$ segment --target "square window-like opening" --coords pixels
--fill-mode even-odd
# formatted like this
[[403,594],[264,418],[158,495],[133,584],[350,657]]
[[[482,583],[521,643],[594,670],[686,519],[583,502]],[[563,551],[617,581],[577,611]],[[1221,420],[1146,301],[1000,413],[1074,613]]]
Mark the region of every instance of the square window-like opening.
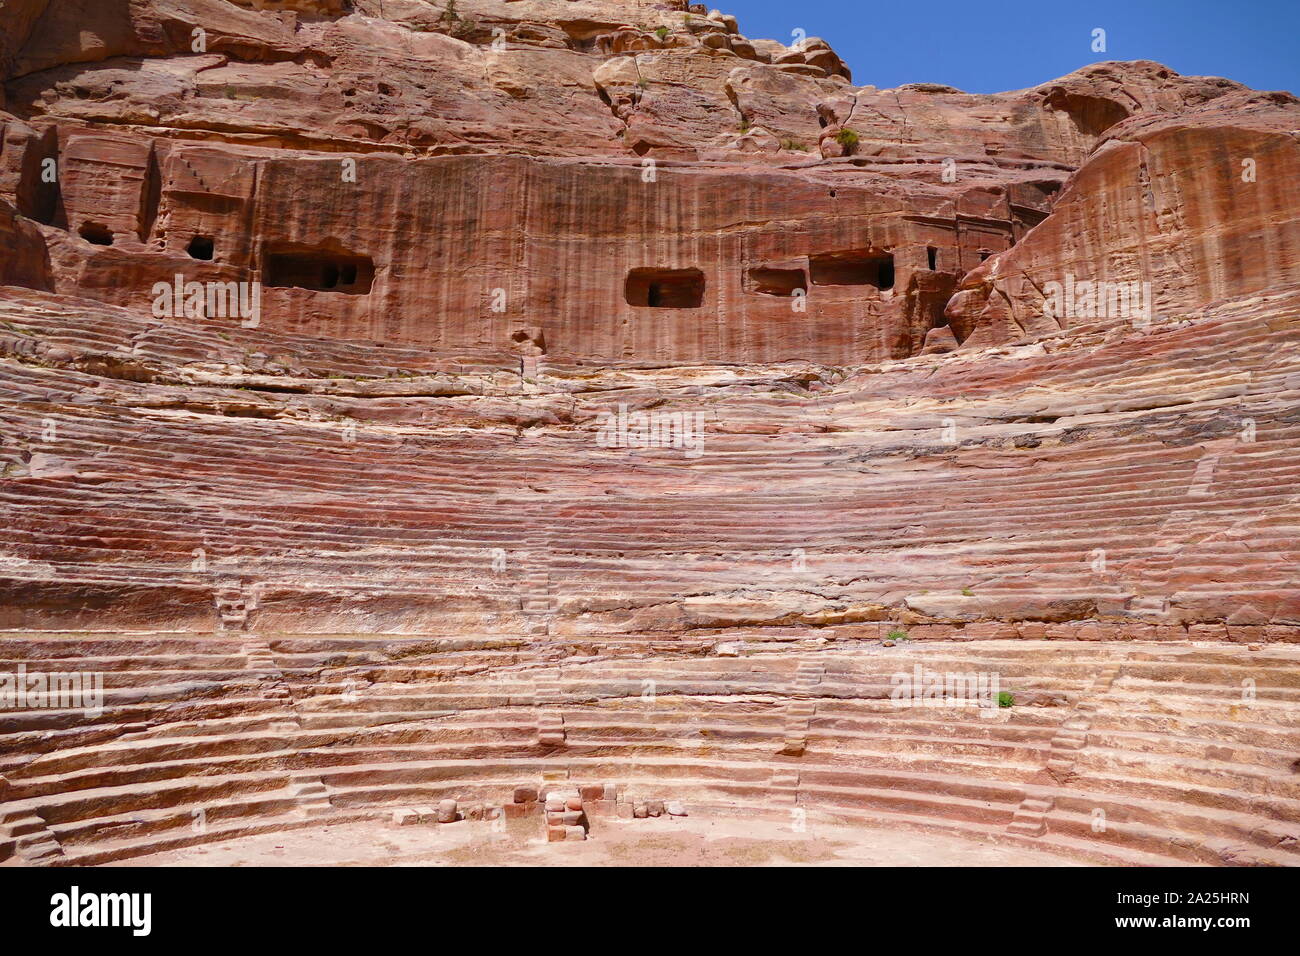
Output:
[[807,276],[803,269],[764,267],[754,267],[747,270],[747,290],[761,294],[790,297],[799,291],[807,291]]
[[265,252],[263,262],[263,282],[266,287],[291,287],[352,294],[369,294],[375,277],[375,266],[370,257],[332,251],[294,248]]
[[705,283],[705,277],[701,270],[692,268],[684,269],[640,268],[629,271],[625,285],[625,299],[630,306],[660,308],[698,308],[702,306]]
[[854,251],[853,252],[833,253],[810,257],[810,274],[812,283],[822,285],[869,285],[881,290],[893,289],[894,282],[894,259],[890,252]]
[[938,250],[934,247],[927,247],[927,265],[929,270],[936,270],[937,266],[937,260]]
[[210,237],[196,235],[190,241],[187,248],[188,255],[197,260],[209,261],[213,259],[215,250],[214,240]]
[[79,235],[88,242],[98,245],[109,246],[113,244],[114,238],[113,232],[104,224],[92,221],[87,221],[82,224],[79,230]]

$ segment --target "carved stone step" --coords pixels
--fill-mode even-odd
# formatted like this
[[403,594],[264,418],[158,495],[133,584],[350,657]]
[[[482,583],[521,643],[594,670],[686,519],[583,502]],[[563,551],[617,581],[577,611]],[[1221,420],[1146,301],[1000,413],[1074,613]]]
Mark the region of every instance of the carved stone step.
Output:
[[1009,831],[1032,837],[1039,837],[1046,833],[1047,829],[1046,824],[1040,816],[1036,818],[1015,819],[1008,826]]

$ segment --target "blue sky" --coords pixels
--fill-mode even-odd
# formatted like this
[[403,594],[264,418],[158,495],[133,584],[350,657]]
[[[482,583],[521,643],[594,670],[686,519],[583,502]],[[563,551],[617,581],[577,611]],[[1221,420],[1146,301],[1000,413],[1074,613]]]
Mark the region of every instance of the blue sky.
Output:
[[[715,6],[737,17],[744,36],[789,41],[795,27],[827,40],[852,68],[855,84],[891,87],[910,82],[942,82],[970,92],[995,92],[1034,86],[1100,60],[1153,59],[1181,73],[1225,76],[1257,89],[1300,91],[1300,0],[1090,0],[1086,4],[1069,0],[802,0],[724,0]],[[1106,30],[1106,53],[1092,52],[1092,30],[1098,26]]]

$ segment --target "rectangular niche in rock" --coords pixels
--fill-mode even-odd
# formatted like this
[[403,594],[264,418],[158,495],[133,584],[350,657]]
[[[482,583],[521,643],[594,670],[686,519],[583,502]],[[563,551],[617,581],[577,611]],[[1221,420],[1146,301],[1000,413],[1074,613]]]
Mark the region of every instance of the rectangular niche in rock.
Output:
[[263,258],[263,285],[267,287],[292,287],[349,294],[368,294],[371,290],[375,273],[374,263],[370,257],[338,251],[295,247],[264,251]]
[[803,268],[795,268],[768,266],[755,266],[746,271],[745,289],[749,292],[769,295],[791,297],[798,289],[806,292],[808,283],[807,276]]
[[698,308],[702,306],[705,287],[705,277],[701,270],[693,268],[682,269],[636,268],[628,273],[625,286],[625,297],[628,304],[639,307],[662,308]]
[[894,281],[894,259],[892,253],[869,250],[831,253],[810,257],[810,271],[812,283],[820,285],[869,285],[881,290],[893,289]]

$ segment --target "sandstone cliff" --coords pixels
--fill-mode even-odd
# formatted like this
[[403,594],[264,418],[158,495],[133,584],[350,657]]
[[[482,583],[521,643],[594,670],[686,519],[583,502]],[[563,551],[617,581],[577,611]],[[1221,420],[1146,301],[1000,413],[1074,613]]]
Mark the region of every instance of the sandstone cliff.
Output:
[[[922,85],[892,90],[858,87],[824,41],[809,39],[797,49],[741,37],[734,19],[677,4],[467,1],[449,8],[423,1],[234,4],[227,0],[118,4],[79,0],[53,5],[9,0],[4,158],[0,159],[0,196],[45,228],[56,290],[143,309],[160,280],[261,281],[266,288],[266,321],[276,328],[439,347],[501,347],[522,330],[544,326],[548,352],[571,360],[677,362],[817,361],[846,364],[919,353],[959,279],[1045,219],[1061,186],[1115,124],[1127,117],[1180,115],[1242,90],[1226,80],[1180,77],[1154,63],[1098,64],[1037,88],[990,97]],[[367,274],[363,287],[325,290],[299,276],[347,260]],[[637,290],[667,283],[680,294],[649,313]],[[962,312],[936,340],[964,341],[978,321]]]
[[[3,0],[0,4],[0,269],[5,431],[4,624],[16,627],[214,626],[224,588],[255,589],[264,626],[288,630],[527,630],[582,637],[755,626],[872,627],[896,619],[933,627],[1169,627],[1168,635],[1292,639],[1300,622],[1295,564],[1295,311],[1300,241],[1295,98],[1147,63],[1099,63],[1033,88],[985,96],[922,83],[890,90],[860,85],[824,40],[791,46],[742,36],[735,18],[676,2],[341,0]],[[599,422],[622,407],[704,415],[708,454],[600,447]],[[159,312],[157,287],[189,282],[261,284],[257,317]],[[1053,288],[1123,290],[1124,315]]]

